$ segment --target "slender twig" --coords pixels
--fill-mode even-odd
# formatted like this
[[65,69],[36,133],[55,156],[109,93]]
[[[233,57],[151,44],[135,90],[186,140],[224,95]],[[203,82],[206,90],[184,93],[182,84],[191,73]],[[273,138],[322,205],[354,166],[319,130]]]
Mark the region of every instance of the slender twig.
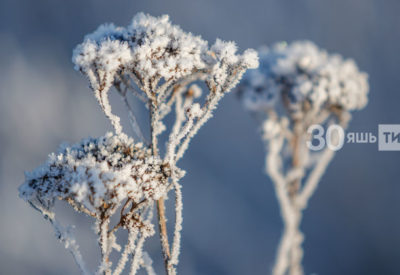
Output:
[[92,212],[88,209],[75,203],[74,199],[69,198],[64,199],[73,207],[76,211],[84,213],[90,216],[95,218],[97,217],[95,213]]
[[[160,198],[157,202],[157,207],[159,230],[160,238],[162,249],[162,251],[166,273],[170,274],[169,270],[170,250],[167,231],[167,227],[165,211],[165,203],[164,198]],[[151,138],[151,147],[153,156],[158,156],[157,137],[157,133],[154,131],[157,126],[158,120],[158,105],[155,98],[153,98],[150,104]]]

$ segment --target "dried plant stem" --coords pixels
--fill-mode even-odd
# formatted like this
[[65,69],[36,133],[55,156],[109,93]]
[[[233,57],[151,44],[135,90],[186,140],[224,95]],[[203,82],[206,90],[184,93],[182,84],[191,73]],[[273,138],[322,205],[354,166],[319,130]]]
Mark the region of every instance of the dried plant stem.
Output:
[[[294,125],[294,133],[292,137],[292,167],[293,169],[297,169],[301,167],[301,129],[301,125],[299,122],[295,122]],[[297,194],[300,188],[301,183],[301,179],[297,178],[288,183],[288,190],[291,200],[293,201]]]
[[314,169],[309,176],[303,187],[301,192],[299,193],[296,201],[298,206],[302,209],[305,209],[310,198],[314,193],[322,176],[324,173],[328,165],[335,155],[335,151],[333,151],[328,148],[326,148],[322,154],[320,159]]
[[[270,141],[266,162],[266,169],[274,184],[275,190],[281,210],[284,226],[284,231],[278,249],[275,265],[273,269],[273,275],[280,275],[288,274],[293,275],[302,275],[303,271],[301,263],[303,252],[301,245],[303,241],[303,235],[299,229],[302,217],[302,208],[298,207],[297,203],[297,198],[301,186],[302,174],[289,182],[284,176],[281,167],[282,164],[281,153],[284,142],[284,136],[278,136]],[[292,160],[291,169],[302,169],[301,156],[301,144],[302,138],[300,125],[296,124],[292,139]]]
[[[162,252],[166,274],[172,274],[172,269],[169,263],[171,255],[170,252],[170,248],[168,239],[167,226],[167,222],[165,212],[165,202],[164,198],[160,198],[157,202],[157,208],[159,229],[160,239],[162,248]],[[157,134],[154,129],[157,127],[158,119],[158,107],[155,97],[150,104],[151,138],[151,146],[154,157],[158,155],[158,149]]]
[[174,235],[171,252],[171,259],[170,264],[173,265],[177,265],[180,251],[181,235],[182,226],[183,220],[183,215],[182,211],[183,207],[182,196],[181,185],[177,182],[175,177],[175,179],[173,179],[173,182],[175,190],[175,203],[176,207],[175,220],[175,226]]
[[169,266],[170,254],[170,250],[168,238],[166,221],[165,208],[165,202],[163,198],[162,198],[157,201],[158,223],[159,221],[159,231],[162,248],[163,257],[164,259],[164,263],[166,270],[167,274],[170,274],[169,270],[170,270]]
[[[292,206],[293,216],[291,224],[287,225],[290,231],[292,241],[290,253],[290,275],[300,275],[304,274],[301,263],[303,255],[302,243],[304,238],[300,230],[300,226],[302,218],[302,210],[297,206],[296,202],[299,192],[301,185],[302,177],[298,177],[290,183],[289,188],[289,194],[291,201]],[[294,124],[293,146],[293,150],[292,169],[301,169],[302,165],[301,160],[301,146],[303,129],[301,124],[297,120]]]
[[[319,160],[305,179],[304,172],[305,166],[302,159],[303,150],[305,134],[304,128],[299,124],[294,123],[293,131],[290,136],[290,143],[292,150],[292,156],[289,171],[295,171],[294,176],[284,175],[282,164],[282,149],[287,138],[282,135],[273,138],[269,141],[266,162],[266,171],[273,181],[275,190],[280,207],[284,226],[283,234],[278,249],[275,265],[273,271],[273,275],[283,275],[287,274],[294,275],[304,275],[302,264],[303,252],[302,245],[304,238],[303,234],[300,230],[300,227],[304,210],[307,206],[309,200],[314,193],[322,176],[333,157],[335,152],[327,147],[320,155]],[[333,142],[337,142],[336,137],[333,137]]]
[[284,225],[285,229],[279,245],[276,262],[273,272],[274,275],[281,274],[279,275],[286,274],[289,269],[289,274],[294,275],[299,275],[304,273],[301,266],[302,250],[301,245],[303,237],[299,229],[301,218],[301,212],[292,209],[291,215],[291,219],[284,218]]
[[39,211],[43,215],[45,219],[49,221],[53,228],[57,237],[64,245],[66,249],[70,252],[83,275],[89,275],[91,274],[87,268],[85,263],[79,250],[79,246],[74,238],[69,234],[68,230],[64,229],[56,219],[54,213],[50,214],[45,209],[37,207],[31,204],[33,208]]
[[288,194],[286,185],[286,181],[281,171],[281,166],[282,164],[280,155],[284,140],[282,136],[278,136],[270,141],[268,153],[266,159],[266,170],[273,182],[280,207],[285,229],[279,245],[275,265],[273,269],[273,275],[284,275],[289,265],[289,253],[291,245],[291,238],[294,226],[289,226],[293,220],[293,207]]
[[124,269],[127,262],[128,262],[129,258],[129,254],[133,252],[135,248],[135,243],[139,232],[135,231],[133,232],[129,232],[128,235],[128,240],[122,253],[121,254],[120,260],[119,260],[116,268],[113,274],[114,275],[120,275]]
[[108,230],[108,226],[110,221],[108,217],[104,215],[103,216],[100,223],[99,224],[99,244],[101,248],[102,262],[101,261],[100,269],[104,275],[111,275],[111,272],[109,259],[109,255],[111,251],[109,247]]

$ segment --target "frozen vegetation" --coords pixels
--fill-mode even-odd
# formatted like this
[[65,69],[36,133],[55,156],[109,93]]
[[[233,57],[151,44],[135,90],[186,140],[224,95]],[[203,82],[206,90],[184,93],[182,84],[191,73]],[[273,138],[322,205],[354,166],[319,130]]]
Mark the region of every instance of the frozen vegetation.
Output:
[[[308,202],[318,185],[323,174],[334,155],[335,151],[328,147],[316,151],[307,146],[310,136],[309,128],[315,124],[327,127],[336,123],[346,129],[350,116],[350,112],[361,109],[367,104],[368,84],[366,74],[359,71],[353,60],[344,58],[336,54],[330,54],[308,41],[299,41],[288,44],[283,42],[274,45],[270,48],[264,47],[259,50],[260,62],[259,68],[248,72],[239,86],[238,91],[245,108],[253,114],[260,123],[262,135],[266,151],[265,171],[273,182],[280,208],[284,226],[283,235],[279,246],[273,271],[273,275],[281,275],[285,274],[300,275],[304,273],[301,262],[303,255],[302,244],[304,237],[300,229],[303,211],[307,206]],[[332,135],[333,146],[339,142],[338,135]]]
[[[95,220],[95,229],[102,255],[96,274],[121,274],[129,262],[131,274],[135,274],[142,267],[150,274],[154,274],[149,255],[143,251],[144,241],[155,233],[152,216],[156,207],[159,232],[166,274],[175,274],[180,250],[180,232],[182,228],[182,197],[180,180],[186,173],[177,167],[177,163],[183,156],[191,140],[212,114],[223,96],[236,86],[245,71],[258,66],[258,54],[250,49],[239,55],[235,43],[218,40],[211,46],[199,36],[195,36],[172,24],[167,16],[155,17],[139,12],[127,27],[118,27],[111,24],[102,25],[95,31],[84,38],[74,51],[73,60],[76,69],[86,76],[99,105],[114,127],[114,133],[107,133],[103,137],[83,139],[79,144],[61,146],[58,152],[50,155],[46,163],[32,172],[26,174],[25,182],[20,188],[20,196],[40,212],[53,226],[57,236],[72,254],[83,274],[93,274],[88,269],[69,228],[64,228],[56,218],[53,208],[56,200],[67,201],[76,211],[84,213]],[[113,87],[124,100],[137,141],[125,134],[120,123],[120,118],[113,113],[107,96]],[[127,95],[133,94],[148,109],[150,118],[149,135],[141,129]],[[164,201],[171,189],[175,194],[175,215],[173,241],[168,240]],[[159,135],[168,130],[163,119],[172,112],[175,120],[168,132],[165,154],[160,153]],[[115,233],[119,230],[127,230],[128,239],[125,245],[119,245]],[[120,260],[113,264],[109,257],[113,250],[120,252]],[[200,100],[203,92],[198,83],[204,83],[205,91],[204,100]],[[112,224],[111,217],[118,217],[116,224]]]
[[[186,172],[178,167],[178,161],[182,158],[192,139],[203,125],[211,118],[221,99],[235,87],[246,109],[259,121],[266,152],[265,171],[273,182],[280,207],[284,228],[272,274],[277,275],[302,275],[303,235],[300,229],[303,212],[335,153],[331,145],[314,151],[310,145],[310,129],[316,125],[327,128],[333,125],[346,129],[352,112],[364,108],[368,100],[368,76],[360,71],[354,61],[335,54],[330,54],[308,41],[281,43],[261,48],[258,53],[250,48],[239,54],[235,43],[217,39],[213,45],[171,23],[168,16],[155,17],[139,12],[126,28],[105,23],[92,33],[85,36],[83,42],[75,48],[72,59],[76,69],[88,79],[90,87],[102,110],[111,123],[114,131],[97,138],[87,138],[74,145],[62,145],[56,153],[52,153],[43,165],[25,175],[25,181],[19,190],[20,196],[43,215],[53,226],[57,237],[71,253],[83,274],[120,274],[127,270],[134,275],[142,268],[149,274],[155,274],[150,255],[143,250],[145,241],[158,231],[166,274],[174,275],[179,261],[182,220],[182,204],[181,180]],[[101,252],[101,258],[96,271],[89,270],[69,226],[64,227],[56,218],[54,207],[57,200],[65,201],[76,211],[86,215],[94,220],[94,229]],[[119,94],[126,108],[134,136],[130,138],[122,127],[119,116],[115,115],[108,100],[111,90]],[[168,239],[165,201],[171,191],[175,194],[172,241]],[[149,111],[148,127],[141,127],[143,122],[137,120],[130,97],[134,97]],[[120,244],[116,232],[127,231],[127,243]],[[340,142],[338,134],[330,134],[330,145]],[[114,252],[119,253],[118,261],[112,262],[110,255]],[[161,145],[160,134],[166,137],[167,142]],[[173,117],[171,124],[166,123],[166,116]],[[238,86],[243,74],[249,69],[243,80]],[[152,217],[157,211],[157,219]]]

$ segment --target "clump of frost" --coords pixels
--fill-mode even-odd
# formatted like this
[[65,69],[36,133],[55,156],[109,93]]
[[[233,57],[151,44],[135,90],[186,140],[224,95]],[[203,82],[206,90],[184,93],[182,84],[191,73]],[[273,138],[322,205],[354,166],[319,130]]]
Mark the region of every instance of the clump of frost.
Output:
[[[79,44],[74,51],[73,60],[75,67],[88,77],[92,89],[105,113],[110,119],[117,133],[122,131],[118,117],[112,114],[108,101],[107,94],[114,82],[130,77],[139,88],[147,94],[153,93],[159,95],[166,92],[167,87],[181,79],[196,75],[197,79],[204,79],[213,87],[218,86],[217,92],[227,92],[236,85],[246,69],[258,67],[258,60],[257,53],[253,50],[246,50],[242,55],[236,54],[237,48],[233,42],[225,42],[218,39],[214,45],[209,48],[208,43],[200,37],[184,31],[178,26],[171,23],[167,15],[154,17],[140,12],[133,19],[131,24],[126,27],[117,27],[112,24],[101,25],[94,33],[85,36],[83,43]],[[161,87],[157,87],[159,83],[164,83]]]
[[[152,156],[151,152],[140,143],[135,144],[132,139],[124,135],[117,135],[108,132],[104,137],[84,139],[80,143],[70,146],[62,146],[58,152],[50,154],[46,163],[32,172],[26,174],[26,181],[20,188],[20,194],[25,200],[39,202],[47,206],[51,206],[55,199],[72,200],[79,209],[84,208],[97,215],[106,208],[117,205],[128,198],[139,204],[143,200],[157,200],[166,193],[168,178],[171,172],[168,165],[163,163],[159,157]],[[176,172],[178,176],[182,174],[181,170]]]
[[309,41],[298,41],[290,44],[282,43],[275,44],[270,48],[261,48],[259,52],[260,60],[260,66],[258,70],[249,71],[245,76],[241,86],[241,93],[245,107],[250,111],[259,112],[264,112],[276,106],[277,102],[281,102],[293,118],[303,118],[307,112],[316,115],[325,110],[334,109],[349,111],[362,109],[367,103],[368,85],[367,74],[360,72],[352,59],[345,59],[337,54],[330,54]]

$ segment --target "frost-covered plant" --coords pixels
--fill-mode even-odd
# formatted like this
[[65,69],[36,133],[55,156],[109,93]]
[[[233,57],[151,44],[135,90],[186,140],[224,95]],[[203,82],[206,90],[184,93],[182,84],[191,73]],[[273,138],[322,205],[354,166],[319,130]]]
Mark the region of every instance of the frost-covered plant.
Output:
[[[69,231],[64,229],[55,218],[53,207],[56,199],[68,202],[76,211],[84,213],[94,218],[102,257],[97,274],[120,274],[131,256],[131,274],[135,274],[141,265],[151,274],[151,259],[142,251],[144,240],[153,234],[152,215],[153,205],[157,205],[159,228],[166,273],[175,275],[180,249],[180,233],[182,226],[182,199],[180,179],[185,173],[175,165],[182,157],[194,135],[211,116],[221,98],[236,85],[246,70],[258,66],[258,56],[254,50],[247,50],[242,54],[237,54],[235,43],[218,40],[210,47],[201,37],[185,32],[177,26],[170,23],[168,16],[154,17],[139,12],[128,27],[117,27],[112,24],[101,25],[95,32],[86,36],[83,42],[74,49],[73,60],[76,69],[88,78],[92,90],[102,109],[113,125],[115,133],[108,133],[103,137],[83,140],[77,145],[61,147],[58,153],[50,155],[47,163],[27,175],[25,182],[20,188],[20,195],[53,224],[58,237],[70,251],[84,274],[90,274]],[[112,86],[120,94],[127,108],[132,127],[140,142],[136,142],[123,132],[119,117],[113,114],[108,98],[108,94]],[[150,141],[148,142],[139,126],[128,98],[128,94],[134,95],[144,103],[150,114]],[[164,203],[168,190],[175,190],[175,228],[171,249],[168,238]],[[117,264],[113,266],[109,256],[113,249],[120,251],[121,247],[117,244],[115,232],[120,229],[128,230],[128,240]],[[167,129],[162,120],[171,112],[175,112],[175,121],[172,125],[164,154],[160,154],[159,135]],[[195,82],[204,82],[207,92],[203,104],[201,98],[202,90]],[[111,225],[111,218],[117,215],[119,219],[115,225]]]
[[[353,60],[345,59],[338,55],[332,55],[321,49],[311,42],[301,41],[290,44],[279,43],[270,48],[265,47],[259,50],[260,62],[259,69],[250,71],[246,74],[238,90],[245,107],[261,121],[262,137],[266,147],[266,171],[273,182],[280,207],[284,225],[284,232],[278,249],[276,262],[272,273],[276,275],[287,274],[295,275],[303,274],[301,262],[303,254],[302,246],[303,235],[299,229],[303,213],[323,174],[334,155],[334,151],[328,148],[316,152],[309,149],[306,144],[309,137],[308,128],[315,123],[326,126],[336,123],[346,129],[350,116],[350,111],[362,109],[366,105],[368,89],[367,75],[359,71]],[[333,136],[333,142],[338,142],[337,136]]]
[[[67,201],[76,211],[86,214],[96,219],[95,230],[99,237],[103,260],[98,273],[110,269],[109,256],[114,248],[120,252],[121,248],[116,242],[114,233],[120,226],[128,231],[128,241],[114,274],[119,274],[125,266],[129,253],[134,252],[135,256],[131,270],[133,274],[138,269],[142,255],[141,251],[144,239],[154,234],[154,230],[150,220],[152,203],[165,194],[171,170],[159,157],[153,157],[150,150],[139,143],[135,144],[132,139],[123,134],[117,135],[108,132],[104,137],[86,139],[73,146],[62,146],[56,154],[50,154],[46,163],[31,173],[26,173],[26,181],[20,188],[20,195],[43,214],[55,227],[58,238],[65,243],[66,248],[70,250],[84,275],[89,273],[84,263],[74,240],[63,231],[52,210],[56,199]],[[110,219],[120,207],[120,218],[117,224],[110,228]],[[182,172],[177,170],[176,175],[182,175]]]

